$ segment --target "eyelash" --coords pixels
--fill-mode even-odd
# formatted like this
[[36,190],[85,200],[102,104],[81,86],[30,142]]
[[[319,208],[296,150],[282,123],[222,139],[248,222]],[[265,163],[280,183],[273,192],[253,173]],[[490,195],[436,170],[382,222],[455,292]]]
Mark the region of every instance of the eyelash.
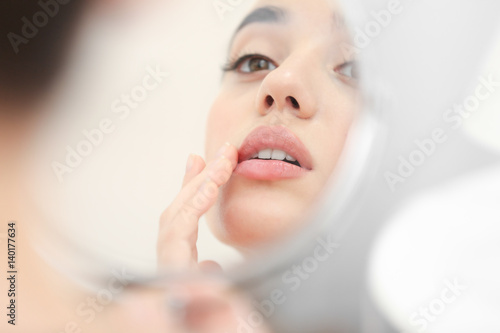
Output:
[[[267,61],[273,64],[278,67],[271,59],[263,55],[256,53],[247,54],[234,58],[230,58],[227,62],[222,68],[223,72],[228,72],[237,71],[245,61],[249,60],[253,58],[259,58]],[[341,73],[341,69],[345,68],[345,67],[350,65],[355,66],[357,61],[347,61],[334,68],[334,71],[339,74],[346,77],[351,80],[355,80],[358,79],[354,76],[349,76]],[[251,73],[242,72],[242,74],[249,74]]]

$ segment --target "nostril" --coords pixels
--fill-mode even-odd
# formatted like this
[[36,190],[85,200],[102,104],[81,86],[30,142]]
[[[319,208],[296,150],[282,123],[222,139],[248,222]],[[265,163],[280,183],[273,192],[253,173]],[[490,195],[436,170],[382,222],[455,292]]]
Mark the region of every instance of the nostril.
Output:
[[265,101],[268,107],[271,107],[273,105],[274,101],[273,97],[269,95],[267,96]]
[[300,107],[300,106],[298,102],[294,97],[290,96],[288,98],[290,101],[292,105],[295,109],[299,109]]

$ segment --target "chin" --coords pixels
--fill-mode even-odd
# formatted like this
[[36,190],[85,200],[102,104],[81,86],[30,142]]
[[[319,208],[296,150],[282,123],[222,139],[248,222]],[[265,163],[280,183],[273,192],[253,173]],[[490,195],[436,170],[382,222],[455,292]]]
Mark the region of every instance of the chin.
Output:
[[299,198],[287,193],[264,191],[254,188],[238,193],[227,193],[227,189],[222,194],[217,204],[209,214],[209,224],[216,237],[224,243],[244,252],[258,247],[264,244],[276,241],[297,229],[301,220],[300,217],[305,210],[303,198]]

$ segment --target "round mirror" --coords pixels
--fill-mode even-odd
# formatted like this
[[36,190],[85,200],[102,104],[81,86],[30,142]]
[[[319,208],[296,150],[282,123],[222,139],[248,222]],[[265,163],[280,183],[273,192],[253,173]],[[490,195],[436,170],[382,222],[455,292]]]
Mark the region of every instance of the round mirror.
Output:
[[[4,191],[2,242],[7,242],[9,288],[22,297],[9,296],[9,325],[15,325],[18,316],[44,320],[43,330],[67,332],[157,332],[369,332],[417,331],[424,326],[432,331],[453,330],[470,301],[435,325],[415,307],[444,310],[431,296],[464,277],[472,289],[483,280],[484,265],[469,274],[464,271],[479,257],[495,253],[493,225],[482,214],[483,230],[491,230],[487,245],[465,256],[464,244],[480,244],[484,234],[476,233],[473,241],[443,246],[452,253],[438,263],[413,265],[430,252],[413,250],[414,234],[438,250],[444,228],[446,209],[437,210],[441,219],[421,213],[437,202],[457,188],[449,184],[498,161],[497,155],[469,138],[492,142],[469,119],[477,109],[491,109],[498,84],[496,69],[484,74],[483,55],[493,49],[491,31],[497,31],[498,4],[457,4],[449,0],[435,2],[299,0],[213,1],[135,1],[77,2],[70,4],[47,0],[31,7],[20,4],[6,28],[8,56],[0,89],[0,131],[6,138],[0,145]],[[467,234],[471,221],[464,219],[461,235]],[[34,330],[34,321],[21,323],[26,330]],[[429,277],[420,286],[411,276]],[[465,181],[456,193],[473,188]],[[69,34],[54,35],[63,25]],[[414,216],[431,221],[420,226]],[[465,19],[478,23],[463,27]],[[485,212],[493,205],[484,199]],[[419,286],[410,293],[411,281]],[[432,192],[440,184],[444,192]],[[407,280],[393,283],[403,275]]]

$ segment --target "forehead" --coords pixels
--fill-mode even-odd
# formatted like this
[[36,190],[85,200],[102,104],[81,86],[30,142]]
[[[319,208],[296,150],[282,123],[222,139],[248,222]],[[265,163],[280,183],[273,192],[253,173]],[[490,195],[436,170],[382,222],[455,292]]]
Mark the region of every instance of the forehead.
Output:
[[[305,38],[311,41],[319,41],[329,40],[337,45],[341,41],[350,41],[350,33],[345,24],[343,13],[336,0],[258,0],[244,18],[234,33],[229,44],[229,48],[232,49],[236,42],[247,38],[239,35],[248,36],[248,33],[253,34],[253,27],[264,27],[265,31],[271,32],[268,28],[273,30],[279,28],[294,29],[288,33],[295,38]],[[259,35],[264,36],[261,29]],[[248,28],[251,32],[247,33]]]

